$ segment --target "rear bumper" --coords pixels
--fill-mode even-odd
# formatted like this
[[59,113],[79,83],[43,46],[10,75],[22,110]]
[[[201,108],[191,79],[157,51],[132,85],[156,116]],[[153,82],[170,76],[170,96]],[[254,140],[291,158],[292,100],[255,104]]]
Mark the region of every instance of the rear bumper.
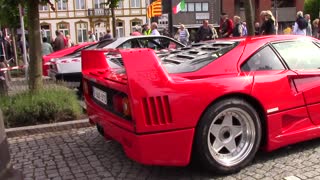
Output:
[[50,70],[48,72],[48,76],[53,79],[61,81],[74,82],[81,82],[82,78],[82,74],[80,72],[78,73],[58,73],[54,71]]
[[[161,132],[145,134],[137,134],[119,126],[112,122],[115,118],[114,115],[99,108],[96,108],[95,104],[91,104],[87,102],[87,111],[89,116],[90,122],[94,124],[98,124],[103,127],[104,131],[105,137],[110,137],[115,140],[121,144],[127,156],[132,159],[140,163],[148,165],[178,166],[184,166],[188,165],[190,161],[192,145],[194,133],[194,128],[165,132]],[[120,121],[122,119],[117,119]]]

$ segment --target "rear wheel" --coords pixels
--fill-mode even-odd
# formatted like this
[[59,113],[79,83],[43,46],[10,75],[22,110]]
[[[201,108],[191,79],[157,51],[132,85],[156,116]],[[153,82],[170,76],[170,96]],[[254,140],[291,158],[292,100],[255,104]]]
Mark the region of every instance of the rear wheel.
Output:
[[259,147],[261,139],[261,125],[259,117],[257,113],[251,105],[245,101],[239,99],[234,98],[221,101],[209,107],[200,121],[196,130],[195,143],[195,154],[198,161],[206,167],[219,173],[232,173],[238,171],[252,161]]

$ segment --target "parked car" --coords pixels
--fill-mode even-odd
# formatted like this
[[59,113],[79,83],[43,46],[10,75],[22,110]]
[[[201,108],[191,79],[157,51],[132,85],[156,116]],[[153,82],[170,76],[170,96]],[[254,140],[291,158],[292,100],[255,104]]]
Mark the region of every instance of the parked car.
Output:
[[97,125],[99,132],[107,138],[114,139],[120,143],[128,157],[138,162],[150,165],[183,166],[189,164],[191,156],[206,168],[214,172],[225,173],[232,173],[240,170],[251,162],[259,148],[269,151],[294,143],[320,137],[320,41],[311,37],[291,36],[282,36],[251,37],[231,40],[219,40],[199,44],[157,56],[154,51],[146,49],[112,50],[107,49],[83,51],[82,57],[83,89],[90,123]]
[[83,42],[85,43],[76,44],[76,45],[69,48],[63,49],[52,53],[48,55],[42,57],[43,73],[44,76],[48,76],[48,70],[51,63],[50,62],[51,59],[58,58],[68,55],[88,46],[94,44],[94,42]]
[[[84,48],[84,50],[100,48],[119,48],[123,49],[132,48],[142,48],[147,47],[156,50],[185,47],[183,44],[175,40],[165,36],[132,36],[128,37],[120,37],[122,38],[104,40],[96,44]],[[72,82],[80,82],[82,77],[81,72],[81,51],[76,52],[64,57],[52,60],[49,72],[49,76],[55,79],[60,80]]]

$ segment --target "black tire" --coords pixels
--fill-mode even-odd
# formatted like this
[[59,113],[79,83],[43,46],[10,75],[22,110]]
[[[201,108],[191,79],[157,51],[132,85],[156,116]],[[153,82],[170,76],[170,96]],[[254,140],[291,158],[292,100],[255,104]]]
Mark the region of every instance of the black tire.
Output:
[[252,106],[247,102],[238,98],[230,98],[218,102],[210,106],[206,111],[200,120],[196,129],[193,158],[197,162],[205,168],[216,173],[223,174],[228,174],[238,172],[252,161],[260,145],[262,131],[260,119],[258,114]]

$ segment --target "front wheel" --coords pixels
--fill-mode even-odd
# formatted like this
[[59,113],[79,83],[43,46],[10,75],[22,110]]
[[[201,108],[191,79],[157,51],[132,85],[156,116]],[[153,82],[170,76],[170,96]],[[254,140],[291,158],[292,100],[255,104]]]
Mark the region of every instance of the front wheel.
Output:
[[240,99],[233,98],[229,99],[223,100],[209,107],[201,119],[196,129],[195,142],[195,154],[196,160],[200,161],[201,164],[210,169],[218,173],[223,173],[223,174],[236,172],[240,170],[245,166],[252,161],[259,147],[261,139],[261,125],[259,116],[253,107],[245,101]]

